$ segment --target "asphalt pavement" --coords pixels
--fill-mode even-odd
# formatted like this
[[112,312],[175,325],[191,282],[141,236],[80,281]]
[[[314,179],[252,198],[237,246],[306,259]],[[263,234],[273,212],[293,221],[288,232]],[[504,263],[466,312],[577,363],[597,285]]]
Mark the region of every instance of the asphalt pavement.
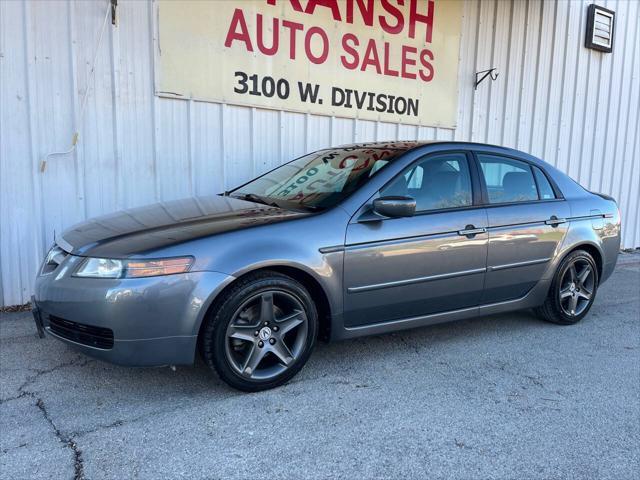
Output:
[[140,369],[120,367],[93,360],[52,339],[38,339],[29,313],[0,313],[0,479],[251,478],[480,478],[484,479],[579,478],[639,479],[640,475],[640,254],[624,254],[612,278],[602,286],[592,311],[578,326],[561,327],[540,321],[530,312],[503,314],[398,333],[318,346],[308,365],[286,387],[250,395],[231,390],[202,364],[191,367]]

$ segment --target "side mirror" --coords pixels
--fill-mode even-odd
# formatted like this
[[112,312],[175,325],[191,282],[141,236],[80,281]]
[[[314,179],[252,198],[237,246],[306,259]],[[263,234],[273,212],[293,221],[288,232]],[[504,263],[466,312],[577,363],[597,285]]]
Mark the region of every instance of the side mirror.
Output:
[[391,218],[406,217],[410,217],[415,214],[416,202],[414,198],[403,196],[387,196],[378,198],[373,201],[373,208],[374,212],[380,215]]

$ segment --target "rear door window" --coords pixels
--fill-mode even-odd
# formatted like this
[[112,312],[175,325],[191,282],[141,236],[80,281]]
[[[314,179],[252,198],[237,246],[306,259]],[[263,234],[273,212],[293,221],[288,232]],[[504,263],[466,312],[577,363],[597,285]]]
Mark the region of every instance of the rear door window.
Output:
[[539,199],[533,174],[529,164],[516,160],[503,157],[484,154],[478,154],[478,158],[486,185],[490,204],[495,204],[533,201]]

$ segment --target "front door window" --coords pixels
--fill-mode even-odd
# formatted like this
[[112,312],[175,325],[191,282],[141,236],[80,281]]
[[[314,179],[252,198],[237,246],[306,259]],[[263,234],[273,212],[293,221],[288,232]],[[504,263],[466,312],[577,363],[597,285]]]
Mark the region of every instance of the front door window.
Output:
[[470,173],[466,155],[462,153],[451,153],[435,156],[431,156],[414,165],[381,191],[381,196],[408,196],[416,199],[416,212],[420,212],[468,206],[472,205],[472,194]]

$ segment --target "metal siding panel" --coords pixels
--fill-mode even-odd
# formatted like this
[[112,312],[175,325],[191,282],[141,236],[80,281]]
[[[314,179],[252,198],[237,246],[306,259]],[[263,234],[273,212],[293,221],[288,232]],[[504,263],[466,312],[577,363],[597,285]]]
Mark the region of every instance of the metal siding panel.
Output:
[[571,91],[573,104],[571,122],[569,144],[571,147],[567,153],[569,163],[565,170],[571,177],[577,181],[579,180],[579,168],[582,161],[583,139],[583,131],[585,127],[587,95],[587,90],[589,87],[589,75],[588,68],[591,51],[582,47],[586,30],[586,22],[587,4],[582,4],[580,10],[580,29],[574,47],[577,53],[575,80]]
[[395,140],[397,137],[397,125],[392,123],[382,122],[376,122],[376,129],[375,140],[378,141]]
[[550,87],[552,60],[554,56],[555,34],[555,20],[557,15],[558,3],[545,0],[542,4],[541,31],[538,46],[537,76],[532,115],[532,130],[529,153],[542,158],[544,155],[545,139],[544,141],[546,122],[548,118]]
[[560,100],[562,105],[560,110],[559,141],[555,165],[561,170],[567,172],[569,165],[569,158],[572,150],[571,141],[571,130],[573,122],[573,97],[577,67],[577,61],[580,45],[583,39],[580,36],[580,27],[581,13],[583,9],[583,4],[576,2],[569,2],[569,8],[566,34],[567,38],[564,59],[565,71],[562,84],[558,87],[562,89]]
[[[33,46],[34,42],[30,33],[32,29],[31,17],[28,13],[28,6],[24,2],[24,30],[23,35],[25,46],[24,52],[27,87],[27,106],[29,122],[29,135],[30,139],[28,155],[23,155],[19,157],[25,161],[28,157],[31,164],[32,176],[32,187],[34,195],[34,220],[31,226],[31,238],[35,240],[33,255],[28,256],[17,275],[28,275],[32,286],[34,272],[38,269],[29,269],[29,262],[33,262],[38,265],[43,257],[49,244],[46,238],[45,220],[43,213],[45,199],[43,187],[44,177],[40,172],[40,166],[41,158],[39,152],[36,120],[38,115],[34,98],[36,87],[37,77],[35,69],[35,58]],[[31,294],[31,291],[27,292],[21,290],[19,294],[22,298],[20,303],[24,303]]]
[[436,139],[438,140],[449,141],[453,141],[454,137],[455,131],[451,129],[440,128],[436,128]]
[[106,31],[96,58],[95,71],[92,82],[88,84],[91,66],[94,57],[99,35],[99,27],[104,19],[106,5],[101,2],[73,2],[73,12],[75,67],[78,96],[81,98],[89,88],[89,93],[77,147],[81,173],[83,197],[83,213],[86,218],[117,210],[117,175],[116,152],[113,141],[114,131],[113,85],[111,79],[112,68],[108,33]]
[[[616,143],[611,139],[615,139],[617,128],[617,121],[622,103],[622,94],[620,90],[620,86],[622,78],[622,70],[624,62],[624,38],[621,28],[624,24],[624,16],[619,16],[616,20],[616,29],[614,42],[615,54],[612,55],[613,64],[611,74],[609,105],[606,141],[604,160],[601,166],[600,184],[597,191],[605,193],[612,193],[612,187],[613,175],[608,173],[613,171],[616,163],[615,152]],[[621,5],[618,1],[614,7],[619,9]]]
[[30,293],[42,246],[37,233],[37,225],[39,218],[39,185],[33,168],[31,150],[30,106],[28,71],[26,60],[28,49],[25,32],[25,5],[17,2],[0,2],[0,72],[0,166],[0,278],[1,290],[0,305],[23,303]]
[[198,102],[194,102],[192,113],[191,135],[192,141],[192,167],[195,181],[194,188],[196,195],[205,195],[222,192],[224,188],[224,163],[222,153],[221,118],[221,106],[217,104]]
[[[476,71],[481,71],[486,70],[492,67],[491,63],[493,50],[493,33],[495,29],[494,20],[497,5],[495,0],[483,0],[480,4],[480,13],[478,21],[477,41],[476,60],[475,58]],[[473,104],[473,110],[470,141],[484,142],[486,137],[486,118],[489,112],[489,100],[492,80],[487,79],[474,91]]]
[[434,127],[419,127],[418,136],[418,140],[436,140],[437,138],[437,129]]
[[[614,137],[615,143],[615,147],[613,153],[614,168],[612,170],[612,177],[611,194],[620,201],[621,200],[624,165],[624,151],[627,140],[627,134],[628,118],[630,103],[629,91],[631,87],[631,77],[630,73],[633,62],[634,43],[633,39],[636,30],[631,13],[629,10],[632,6],[630,2],[618,7],[622,14],[620,18],[618,32],[618,38],[623,38],[622,45],[618,45],[622,50],[622,54],[623,60],[618,93],[620,105],[618,112]],[[626,208],[626,205],[621,205],[622,209]]]
[[329,117],[306,114],[306,148],[308,152],[326,148],[331,146],[331,117]]
[[[535,90],[539,72],[537,68],[538,64],[540,30],[541,18],[542,20],[541,9],[542,3],[537,1],[529,0],[527,11],[525,29],[524,33],[525,37],[523,55],[523,74],[521,80],[521,86],[519,98],[519,112],[517,134],[517,148],[526,151],[530,151],[531,147],[533,117],[535,113]],[[531,67],[531,72],[536,74],[529,74],[527,67]]]
[[510,43],[508,62],[504,71],[502,80],[506,85],[505,101],[504,108],[504,119],[501,144],[505,146],[514,147],[517,145],[517,132],[519,116],[519,100],[523,71],[524,32],[527,12],[527,3],[523,1],[519,2],[512,2]]
[[[75,126],[76,93],[73,88],[74,84],[69,44],[71,39],[68,3],[55,1],[35,4],[27,3],[27,8],[31,30],[29,34],[32,40],[33,70],[36,79],[34,92],[32,94],[33,108],[37,113],[35,119],[37,155],[43,159],[48,153],[69,150]],[[78,202],[77,167],[77,156],[75,151],[69,155],[59,156],[49,160],[46,171],[42,174],[43,196],[43,214],[46,245],[52,243],[55,236],[69,226],[81,220],[83,216],[82,204]]]
[[[629,176],[629,182],[627,195],[625,199],[626,209],[621,213],[623,225],[623,246],[638,246],[640,243],[636,240],[640,231],[640,222],[635,222],[632,220],[640,214],[640,160],[637,159],[640,154],[640,98],[636,103],[637,112],[636,119],[636,128],[632,135],[633,140],[633,145],[631,149],[631,156],[633,162]],[[640,63],[636,60],[636,64]],[[638,97],[636,92],[636,99]]]
[[564,84],[564,80],[566,65],[564,61],[567,43],[567,39],[566,32],[568,28],[569,17],[569,3],[565,1],[557,2],[555,22],[553,48],[553,53],[550,57],[550,63],[549,68],[551,77],[549,83],[549,97],[544,133],[544,151],[542,157],[545,161],[555,165],[557,164],[557,155],[559,143],[559,128],[561,116],[563,99],[561,86]]
[[192,194],[192,180],[190,156],[189,115],[189,106],[191,102],[180,100],[162,98],[157,103],[156,138],[156,162],[157,180],[159,187],[160,200],[165,201],[186,197]]
[[579,141],[580,147],[578,155],[575,162],[578,166],[577,171],[574,177],[578,182],[588,187],[589,185],[589,173],[591,170],[591,160],[593,152],[593,141],[595,134],[595,127],[597,112],[596,107],[599,94],[599,76],[602,60],[602,54],[593,50],[589,50],[587,56],[587,73],[584,86],[584,98],[580,100],[584,107],[582,114],[582,125],[579,132]]
[[305,115],[300,113],[286,112],[282,112],[281,117],[281,131],[282,159],[294,159],[307,153],[306,146],[306,138]]
[[149,8],[145,2],[118,2],[118,27],[112,29],[114,72],[115,83],[114,90],[116,117],[116,140],[118,171],[118,203],[120,208],[128,208],[160,200],[158,171],[156,163],[155,106],[151,53],[152,49],[152,41],[150,33]]
[[332,117],[331,136],[331,144],[336,146],[354,142],[355,130],[355,120],[336,117]]
[[623,231],[623,245],[633,245],[632,241],[635,235],[635,230],[640,228],[638,224],[629,222],[635,211],[639,209],[640,195],[638,188],[640,173],[640,160],[636,151],[640,125],[640,71],[640,46],[640,5],[636,2],[627,6],[627,13],[630,23],[626,38],[631,52],[629,58],[631,74],[629,76],[629,91],[622,94],[626,99],[626,120],[620,125],[625,131],[621,137],[621,171],[620,202],[622,207]]
[[398,125],[398,140],[417,140],[418,131],[419,127],[411,125]]
[[279,130],[280,132],[279,112],[271,110],[257,109],[253,109],[252,140],[252,147],[254,174],[258,175],[274,168],[286,160],[281,157],[280,151]]
[[460,52],[460,57],[458,77],[458,90],[459,94],[458,103],[458,120],[455,135],[456,140],[465,141],[469,140],[471,136],[471,127],[472,121],[474,92],[473,88],[474,76],[476,69],[475,57],[478,46],[476,37],[478,26],[477,18],[479,13],[480,3],[476,2],[464,2],[463,9],[463,15],[461,29]]
[[507,65],[510,46],[509,35],[510,37],[510,21],[512,9],[512,2],[502,2],[497,2],[494,34],[493,41],[493,51],[491,63],[491,67],[498,67],[499,76],[496,81],[484,80],[490,82],[489,101],[490,111],[487,117],[487,123],[486,142],[494,144],[500,144],[504,122],[504,113],[506,94],[506,88],[508,77],[503,70]]
[[246,140],[251,138],[251,108],[226,105],[223,108],[223,121],[224,127],[223,144],[226,177],[225,189],[233,188],[244,183],[252,177],[253,169],[251,161],[252,157],[251,150],[251,142]]
[[355,141],[360,143],[363,142],[376,141],[377,137],[377,122],[370,121],[366,120],[360,120],[356,120],[355,135]]
[[639,209],[636,205],[636,213],[635,226],[636,232],[634,238],[634,242],[630,245],[633,245],[637,247],[640,243],[640,208]]
[[[592,142],[590,165],[588,172],[588,178],[585,185],[593,191],[600,191],[602,181],[603,169],[607,160],[605,156],[605,148],[607,143],[608,135],[610,114],[612,101],[610,88],[612,76],[613,64],[614,55],[601,55],[601,60],[598,78],[598,92],[595,110],[596,117]],[[607,8],[615,8],[617,5],[607,5]]]

